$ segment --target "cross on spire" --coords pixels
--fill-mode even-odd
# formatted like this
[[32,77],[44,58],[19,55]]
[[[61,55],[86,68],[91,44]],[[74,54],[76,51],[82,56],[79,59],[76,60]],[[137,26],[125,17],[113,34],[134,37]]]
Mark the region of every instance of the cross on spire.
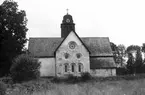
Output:
[[66,9],[68,15],[68,13],[69,9]]

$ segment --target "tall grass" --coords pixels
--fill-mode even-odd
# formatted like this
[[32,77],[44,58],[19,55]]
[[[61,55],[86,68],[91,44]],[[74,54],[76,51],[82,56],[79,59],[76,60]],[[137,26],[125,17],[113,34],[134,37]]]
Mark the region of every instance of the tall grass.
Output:
[[127,80],[121,80],[111,81],[109,80],[97,82],[95,81],[91,81],[75,83],[73,84],[67,83],[61,82],[63,83],[53,83],[51,82],[47,79],[42,79],[42,80],[26,82],[21,84],[14,84],[14,88],[11,89],[9,88],[11,91],[12,92],[6,95],[145,95],[145,79]]

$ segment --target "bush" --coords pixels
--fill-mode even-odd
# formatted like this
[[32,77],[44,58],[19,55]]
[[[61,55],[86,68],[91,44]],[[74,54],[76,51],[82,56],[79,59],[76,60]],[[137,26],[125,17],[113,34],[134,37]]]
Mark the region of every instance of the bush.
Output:
[[70,83],[75,83],[79,81],[79,78],[78,77],[73,75],[74,74],[68,74],[67,77],[66,81]]
[[39,72],[40,66],[40,62],[38,62],[38,60],[27,54],[24,54],[20,55],[16,58],[14,60],[10,70],[11,74],[11,76],[14,82],[19,82],[33,80],[31,79],[36,79],[40,77],[40,70]]
[[60,83],[62,80],[58,77],[54,77],[51,81],[51,82],[56,83]]
[[92,79],[92,77],[89,72],[85,72],[81,73],[81,79],[82,81],[86,81]]
[[0,82],[0,95],[5,95],[6,91],[6,85],[2,82]]

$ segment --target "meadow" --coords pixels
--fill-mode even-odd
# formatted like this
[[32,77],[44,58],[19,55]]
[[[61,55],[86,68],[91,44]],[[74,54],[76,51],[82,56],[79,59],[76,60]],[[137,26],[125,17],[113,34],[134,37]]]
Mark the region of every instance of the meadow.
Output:
[[144,75],[142,76],[124,76],[118,77],[100,78],[96,78],[83,82],[67,82],[63,81],[59,82],[51,82],[52,78],[40,78],[39,80],[35,80],[27,82],[19,83],[12,83],[10,82],[6,84],[7,88],[6,93],[6,95],[145,95],[145,80]]

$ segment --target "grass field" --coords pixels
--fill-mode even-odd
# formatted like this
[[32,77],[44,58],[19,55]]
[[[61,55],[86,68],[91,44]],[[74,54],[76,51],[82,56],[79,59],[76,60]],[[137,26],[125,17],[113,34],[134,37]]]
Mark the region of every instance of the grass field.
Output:
[[129,80],[122,79],[116,80],[112,80],[94,81],[91,80],[86,82],[70,83],[63,82],[59,83],[54,83],[50,82],[50,80],[46,78],[42,78],[42,79],[35,81],[26,82],[19,84],[7,84],[7,95],[145,95],[145,78]]

